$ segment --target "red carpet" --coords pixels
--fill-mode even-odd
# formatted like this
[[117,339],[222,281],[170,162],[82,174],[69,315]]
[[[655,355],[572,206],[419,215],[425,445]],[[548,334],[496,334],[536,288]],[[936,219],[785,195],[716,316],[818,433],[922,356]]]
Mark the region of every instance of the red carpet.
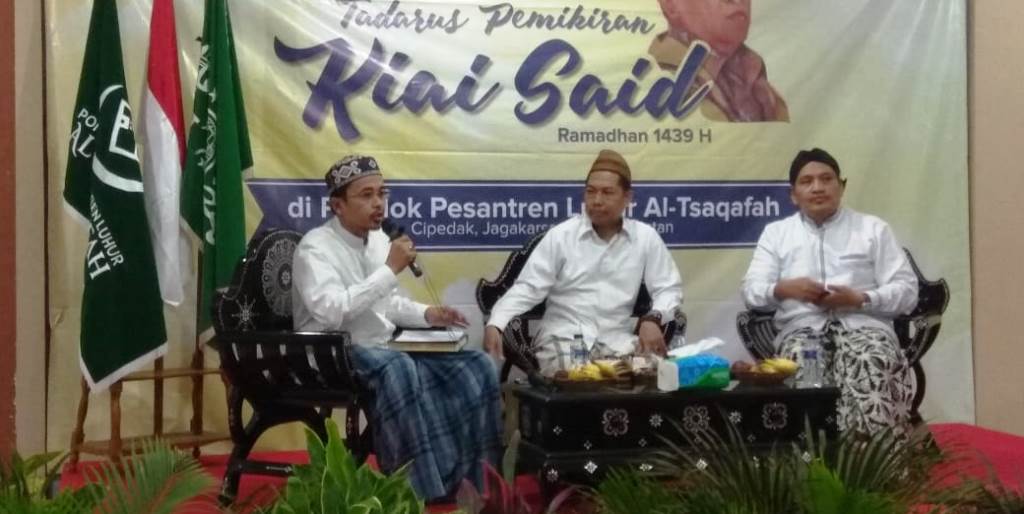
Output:
[[930,426],[933,435],[940,448],[948,451],[961,453],[965,461],[958,463],[958,470],[966,475],[981,479],[996,478],[1006,487],[1018,490],[1024,485],[1024,438],[967,424],[935,424]]
[[[938,445],[943,449],[961,452],[965,461],[957,463],[957,471],[979,478],[997,477],[1006,487],[1020,489],[1024,483],[1024,438],[965,424],[935,424],[930,427]],[[238,496],[242,505],[249,503],[266,504],[272,500],[276,492],[284,483],[284,478],[243,475]],[[76,488],[84,484],[89,469],[96,466],[97,462],[82,462],[76,472],[66,469],[61,475],[60,488]],[[538,485],[533,477],[524,475],[517,478],[517,485],[535,510],[539,510],[540,498]],[[223,455],[201,456],[201,462],[205,470],[219,482],[224,473],[227,457]],[[302,451],[252,454],[254,459],[301,463],[306,461],[306,453]],[[215,498],[198,501],[186,511],[197,514],[217,512]],[[448,512],[456,509],[454,505],[444,506],[430,506],[428,512]]]

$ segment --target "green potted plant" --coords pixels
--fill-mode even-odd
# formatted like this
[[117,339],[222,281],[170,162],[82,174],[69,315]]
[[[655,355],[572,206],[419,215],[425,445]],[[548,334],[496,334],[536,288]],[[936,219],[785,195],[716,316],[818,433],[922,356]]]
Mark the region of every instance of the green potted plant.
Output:
[[89,511],[104,514],[172,514],[192,503],[212,505],[216,482],[202,468],[198,461],[190,455],[176,450],[164,441],[156,440],[143,443],[142,453],[127,459],[121,468],[106,462],[91,481],[101,487],[89,487],[94,507]]
[[307,447],[310,461],[308,465],[299,465],[294,468],[294,473],[288,480],[282,495],[270,510],[274,514],[338,514],[342,513],[361,514],[420,514],[424,512],[424,503],[417,498],[407,478],[407,466],[388,476],[374,470],[366,464],[358,466],[342,440],[335,422],[329,418],[326,423],[328,438],[325,444],[312,430],[306,429]]
[[89,477],[89,481],[83,488],[47,494],[50,485],[54,483],[63,460],[55,452],[22,459],[16,454],[9,459],[0,463],[0,514],[63,514],[91,512],[105,514],[172,513],[192,501],[212,501],[210,494],[215,484],[192,457],[176,451],[164,442],[154,441],[144,445],[142,453],[126,460],[120,469],[109,463],[104,463],[98,472]]
[[[941,487],[953,472],[936,472],[936,465],[957,457],[937,450],[925,429],[903,436],[887,430],[868,436],[850,433],[830,442],[821,431],[816,432],[807,426],[801,444],[774,447],[762,452],[754,452],[732,426],[725,437],[709,431],[683,433],[689,444],[681,446],[668,441],[668,449],[659,453],[659,472],[670,480],[662,481],[630,471],[613,473],[595,492],[601,510],[608,514],[638,512],[700,514],[707,513],[762,514],[795,513],[876,514],[916,512],[950,512],[965,505],[964,497],[977,498],[979,493],[964,488],[954,492]],[[998,494],[1003,500],[1012,501],[1006,494]]]

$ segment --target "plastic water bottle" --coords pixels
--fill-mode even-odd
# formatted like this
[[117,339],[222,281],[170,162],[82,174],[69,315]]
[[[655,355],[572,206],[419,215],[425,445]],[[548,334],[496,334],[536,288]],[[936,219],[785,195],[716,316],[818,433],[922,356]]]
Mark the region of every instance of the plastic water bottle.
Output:
[[573,367],[583,366],[589,362],[589,353],[584,342],[582,334],[576,334],[570,348],[570,362]]
[[821,388],[824,384],[825,372],[824,367],[823,350],[819,342],[815,338],[805,342],[801,350],[800,361],[800,372],[801,376],[798,385],[803,388]]

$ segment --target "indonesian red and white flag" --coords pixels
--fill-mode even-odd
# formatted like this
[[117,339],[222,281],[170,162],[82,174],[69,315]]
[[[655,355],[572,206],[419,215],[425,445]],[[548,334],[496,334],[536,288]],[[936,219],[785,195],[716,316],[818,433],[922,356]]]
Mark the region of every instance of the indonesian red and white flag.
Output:
[[184,126],[173,0],[154,0],[152,10],[146,84],[141,110],[141,131],[144,148],[143,173],[145,202],[162,297],[167,304],[178,305],[183,301],[185,272],[183,268],[188,263],[188,243],[183,236],[179,215],[180,186],[185,153]]

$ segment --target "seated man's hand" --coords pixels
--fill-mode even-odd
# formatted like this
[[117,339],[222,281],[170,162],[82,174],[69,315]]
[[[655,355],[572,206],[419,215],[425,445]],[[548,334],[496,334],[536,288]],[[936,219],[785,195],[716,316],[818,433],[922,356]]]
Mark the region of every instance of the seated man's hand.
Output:
[[829,293],[824,285],[809,278],[805,277],[800,278],[786,279],[777,282],[774,289],[774,296],[780,300],[793,299],[806,302],[817,303]]
[[503,359],[502,333],[497,327],[489,325],[485,329],[484,340],[483,344],[485,351],[498,361]]
[[816,304],[823,308],[832,309],[853,309],[860,308],[863,304],[865,300],[865,294],[850,287],[839,285],[829,285],[826,294]]
[[666,355],[667,351],[663,333],[661,328],[656,322],[646,320],[640,323],[638,332],[639,340],[639,349],[641,354],[653,353],[664,356]]
[[464,328],[468,326],[468,322],[462,313],[452,307],[444,306],[433,306],[428,307],[424,315],[425,319],[430,326],[444,327],[455,326]]

